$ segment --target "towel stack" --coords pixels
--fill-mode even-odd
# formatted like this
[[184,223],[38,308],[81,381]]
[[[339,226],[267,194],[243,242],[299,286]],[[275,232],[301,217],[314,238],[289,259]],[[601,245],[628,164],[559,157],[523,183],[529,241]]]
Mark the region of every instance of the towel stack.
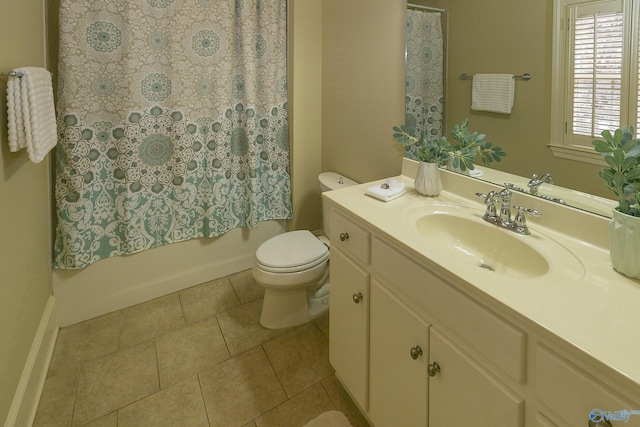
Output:
[[366,194],[370,196],[386,202],[393,200],[401,196],[406,193],[405,184],[397,181],[391,178],[389,178],[382,183],[370,187],[366,189]]
[[514,103],[515,89],[514,74],[476,74],[473,76],[472,93],[472,102],[471,109],[477,111],[484,111],[507,114],[510,114]]
[[26,147],[29,159],[35,163],[40,162],[57,143],[57,132],[51,73],[47,69],[32,67],[26,67],[13,70],[20,76],[10,77],[7,83],[7,101],[8,139],[10,151],[15,152]]

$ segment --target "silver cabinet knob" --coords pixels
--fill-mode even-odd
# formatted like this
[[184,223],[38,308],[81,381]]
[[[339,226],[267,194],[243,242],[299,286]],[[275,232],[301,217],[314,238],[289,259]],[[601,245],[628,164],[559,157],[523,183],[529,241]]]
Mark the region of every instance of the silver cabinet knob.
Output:
[[352,298],[353,298],[354,303],[358,304],[360,302],[363,300],[363,296],[361,292],[357,292],[359,293],[354,293]]
[[432,362],[434,363],[429,364],[427,368],[428,375],[431,377],[434,377],[437,373],[441,371],[441,369],[438,363],[436,362]]
[[423,355],[423,351],[420,346],[415,346],[410,349],[410,354],[411,358],[415,360],[419,357]]
[[343,241],[343,242],[348,240],[349,238],[349,234],[346,232],[344,232],[339,235],[340,240]]

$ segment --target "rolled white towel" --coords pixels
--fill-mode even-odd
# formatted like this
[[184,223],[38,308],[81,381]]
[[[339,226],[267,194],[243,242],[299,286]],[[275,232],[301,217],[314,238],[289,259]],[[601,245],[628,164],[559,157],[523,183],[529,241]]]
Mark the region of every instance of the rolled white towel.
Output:
[[57,143],[57,134],[55,110],[51,75],[49,71],[43,68],[31,67],[26,67],[13,70],[22,77],[10,77],[7,86],[8,136],[10,151],[14,152],[26,147],[29,158],[35,163],[42,161],[48,153]]
[[366,189],[366,194],[377,199],[387,202],[395,199],[401,196],[406,193],[406,186],[404,183],[397,181],[392,178],[390,178],[385,180],[382,184],[378,184],[370,187]]

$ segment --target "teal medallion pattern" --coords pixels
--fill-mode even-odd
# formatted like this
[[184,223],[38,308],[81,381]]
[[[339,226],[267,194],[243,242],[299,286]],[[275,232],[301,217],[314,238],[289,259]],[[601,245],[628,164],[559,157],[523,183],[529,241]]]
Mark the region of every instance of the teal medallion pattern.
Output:
[[[408,9],[406,20],[407,47],[406,58],[406,74],[405,123],[414,128],[417,136],[424,133],[427,138],[437,138],[442,136],[443,128],[444,103],[443,92],[443,37],[440,12],[434,12]],[[415,146],[406,147],[406,156],[415,159]]]
[[260,221],[291,218],[286,70],[286,0],[263,2],[256,0],[187,0],[178,8],[172,0],[61,0],[60,75],[58,86],[58,117],[59,143],[57,148],[55,194],[58,219],[53,264],[55,268],[82,268],[101,259],[132,253],[193,238],[218,236],[236,227],[255,228]]

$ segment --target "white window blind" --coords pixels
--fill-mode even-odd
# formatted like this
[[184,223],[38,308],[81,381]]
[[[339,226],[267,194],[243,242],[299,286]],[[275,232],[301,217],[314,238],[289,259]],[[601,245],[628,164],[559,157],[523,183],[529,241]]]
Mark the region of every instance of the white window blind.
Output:
[[623,39],[623,18],[622,13],[614,13],[592,16],[580,17],[575,20],[574,31],[573,104],[573,130],[574,134],[591,136],[598,135],[605,129],[616,129],[620,123],[621,96],[622,86]]
[[640,128],[640,78],[640,0],[554,0],[553,67],[551,116],[551,140],[549,145],[555,156],[583,162],[604,165],[603,157],[593,149],[592,140],[600,137],[603,130],[613,131],[619,127],[631,125],[636,127],[636,134]]
[[565,144],[591,147],[591,142],[594,137],[599,137],[602,131],[619,128],[623,117],[621,112],[628,97],[624,93],[626,81],[629,74],[624,68],[626,61],[624,30],[625,24],[621,0],[607,1],[574,5],[570,7],[570,29],[568,86],[569,96],[567,132]]

